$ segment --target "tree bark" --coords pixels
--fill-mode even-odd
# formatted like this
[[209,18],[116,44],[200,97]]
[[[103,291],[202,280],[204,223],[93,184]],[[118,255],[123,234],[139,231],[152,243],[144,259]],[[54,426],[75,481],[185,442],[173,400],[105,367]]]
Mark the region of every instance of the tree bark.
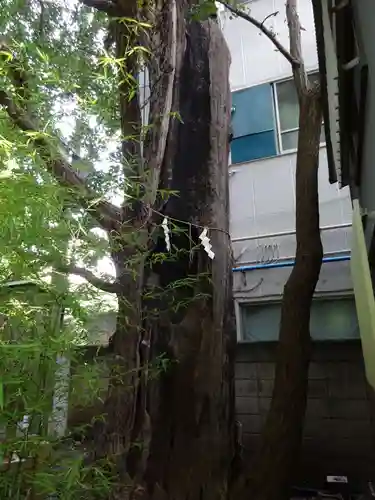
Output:
[[319,141],[321,126],[321,111],[320,88],[316,87],[305,91],[300,99],[299,136],[296,169],[296,233],[297,245],[295,265],[284,288],[274,389],[270,408],[262,434],[261,449],[254,459],[247,478],[242,478],[238,483],[233,496],[241,499],[241,494],[250,494],[253,500],[280,500],[288,498],[290,483],[295,473],[302,437],[307,394],[311,342],[310,335],[310,310],[314,292],[320,273],[323,253],[319,225],[318,183]]
[[[134,279],[127,268],[127,260],[133,257],[142,245],[130,250],[126,235],[117,234],[114,260],[116,264],[119,310],[117,326],[113,344],[116,360],[105,408],[106,419],[101,434],[96,434],[95,447],[96,457],[113,459],[120,481],[111,493],[110,498],[140,497],[145,499],[192,500],[220,500],[227,492],[227,482],[233,453],[234,421],[233,358],[235,342],[233,321],[231,255],[229,229],[228,157],[229,153],[230,93],[228,78],[230,57],[219,27],[213,20],[201,22],[186,20],[186,9],[178,5],[175,20],[176,35],[170,39],[177,44],[175,75],[171,112],[178,112],[182,119],[169,120],[167,134],[145,143],[153,151],[164,151],[162,164],[152,166],[152,178],[158,180],[157,189],[170,189],[179,195],[170,198],[163,208],[164,215],[182,221],[186,233],[171,236],[172,242],[179,250],[179,256],[149,270],[145,259],[141,259]],[[180,302],[188,305],[174,312],[167,293],[160,299],[154,299],[152,306],[158,309],[157,318],[147,317],[147,303],[141,300],[150,271],[162,290],[171,289],[174,304]],[[155,380],[149,381],[147,366],[159,356],[167,355],[168,369]],[[215,257],[212,262],[200,246],[198,236],[204,227],[215,228],[209,231]],[[136,228],[141,228],[148,216],[147,212],[134,210]],[[174,291],[172,284],[193,276],[196,283]],[[163,108],[160,103],[151,103],[151,110]],[[148,233],[144,232],[141,244],[146,245]]]
[[[167,352],[173,361],[170,370],[152,389],[149,410],[153,426],[146,477],[150,498],[157,498],[159,488],[163,490],[164,498],[180,500],[195,499],[219,499],[226,495],[229,469],[233,453],[234,395],[233,386],[234,330],[233,326],[231,257],[228,218],[228,139],[230,115],[230,99],[228,79],[229,53],[218,26],[213,20],[203,23],[193,22],[187,23],[186,47],[180,79],[179,97],[182,120],[177,129],[177,146],[174,150],[174,164],[172,190],[179,191],[179,196],[171,199],[167,207],[168,214],[203,226],[220,228],[209,233],[216,256],[211,263],[202,249],[190,264],[187,254],[185,268],[171,264],[161,271],[161,287],[181,276],[209,273],[211,280],[201,279],[193,291],[185,290],[184,298],[190,295],[191,301],[181,318],[179,314],[170,321],[170,311],[166,311],[167,324],[158,326],[154,339],[155,352]],[[191,237],[198,243],[197,230],[191,232]],[[189,240],[185,238],[185,248],[189,250]],[[207,294],[205,298],[198,298],[201,293]]]

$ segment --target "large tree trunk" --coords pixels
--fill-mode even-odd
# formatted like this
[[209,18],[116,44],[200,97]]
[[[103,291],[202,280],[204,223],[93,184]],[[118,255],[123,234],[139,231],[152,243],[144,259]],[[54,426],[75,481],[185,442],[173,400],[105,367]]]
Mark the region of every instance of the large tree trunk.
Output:
[[[186,235],[172,235],[172,242],[180,250],[178,260],[167,260],[150,271],[145,260],[141,259],[135,280],[127,268],[127,260],[147,248],[147,233],[142,233],[142,210],[134,209],[142,240],[135,249],[129,249],[129,240],[117,233],[114,256],[121,288],[118,293],[119,309],[117,328],[113,341],[114,354],[117,358],[105,406],[106,418],[102,435],[96,434],[96,457],[113,459],[120,484],[110,494],[111,499],[135,495],[149,499],[192,500],[220,500],[226,493],[228,476],[233,453],[234,396],[233,383],[234,332],[232,303],[231,256],[228,217],[228,145],[230,114],[230,93],[228,79],[230,57],[219,27],[214,21],[197,22],[185,20],[186,8],[178,3],[176,42],[177,46],[175,83],[172,110],[178,112],[181,118],[170,122],[158,187],[179,192],[162,208],[165,215],[184,222],[179,225],[186,229]],[[142,304],[141,298],[147,282],[157,282],[165,292],[171,284],[195,275],[195,283],[174,290],[172,300],[168,293]],[[168,360],[167,370],[149,382],[147,365],[165,352]],[[198,235],[205,226],[209,227],[215,257],[212,262],[199,244]],[[155,308],[159,311],[156,318],[143,313]],[[172,306],[178,302],[188,304],[174,312]],[[165,1],[167,17],[170,11],[171,1]]]
[[299,137],[296,170],[296,233],[297,245],[295,265],[284,288],[275,381],[271,405],[263,431],[261,449],[255,457],[247,478],[243,478],[238,482],[233,498],[242,498],[244,494],[249,495],[252,500],[281,500],[288,497],[288,490],[296,469],[302,437],[308,385],[308,373],[311,343],[310,336],[310,310],[314,292],[320,273],[323,253],[319,225],[318,184],[319,140],[321,128],[321,114],[320,89],[314,88],[304,92],[300,99],[300,108]]
[[[191,263],[187,253],[178,263],[162,266],[160,278],[163,288],[173,281],[195,273],[202,274],[193,290],[183,291],[180,300],[190,299],[190,305],[182,312],[172,317],[171,310],[167,311],[164,326],[159,323],[154,342],[156,352],[168,352],[173,362],[171,368],[154,387],[149,409],[153,428],[146,477],[152,498],[157,492],[155,485],[161,486],[166,498],[179,500],[196,499],[220,499],[226,494],[228,474],[233,452],[232,448],[234,407],[233,378],[234,333],[231,294],[231,258],[228,217],[228,143],[230,106],[228,76],[229,55],[219,28],[213,21],[203,23],[193,22],[187,24],[186,47],[180,81],[180,111],[183,122],[178,125],[174,163],[172,189],[179,191],[179,196],[170,200],[166,212],[172,216],[204,226],[218,228],[210,232],[215,257],[211,264],[204,251],[199,251]],[[191,244],[188,237],[177,239],[177,245],[188,250]],[[198,244],[197,235],[202,231],[192,228],[189,236]]]

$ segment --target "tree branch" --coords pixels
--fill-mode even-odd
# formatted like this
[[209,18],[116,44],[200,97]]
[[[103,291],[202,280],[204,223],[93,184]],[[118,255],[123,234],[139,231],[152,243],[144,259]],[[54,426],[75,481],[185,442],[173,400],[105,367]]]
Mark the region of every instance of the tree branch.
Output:
[[99,11],[104,12],[109,16],[112,17],[120,17],[121,15],[121,8],[115,3],[109,0],[80,0],[81,3],[86,6],[94,8]]
[[62,147],[59,152],[48,140],[37,128],[33,122],[21,108],[17,106],[11,98],[4,90],[0,90],[0,105],[4,107],[12,121],[20,130],[33,133],[31,138],[37,149],[41,157],[45,160],[48,171],[55,177],[62,186],[72,189],[73,195],[82,207],[92,214],[92,215],[105,230],[115,230],[119,228],[121,221],[120,210],[108,201],[102,200],[97,200],[98,196],[87,187],[84,181],[74,170],[62,153]]
[[158,78],[155,72],[150,71],[150,80],[156,80],[154,92],[159,96],[161,96],[165,99],[152,99],[150,107],[150,123],[154,125],[149,129],[149,134],[145,149],[148,167],[151,173],[150,184],[146,199],[146,203],[150,206],[154,205],[157,198],[157,193],[159,186],[160,176],[167,143],[167,138],[170,127],[173,101],[173,92],[175,80],[178,54],[177,33],[177,5],[175,0],[171,0],[165,3],[165,12],[161,11],[164,21],[164,29],[169,33],[167,41],[163,44],[161,40],[154,34],[153,44],[160,44],[160,50],[151,53],[158,54],[159,60],[157,66],[168,68],[168,70],[165,74]]
[[[141,153],[142,123],[138,89],[129,83],[129,78],[125,75],[131,75],[135,83],[140,70],[139,57],[136,51],[129,55],[129,48],[140,44],[140,33],[136,30],[131,30],[122,22],[115,20],[113,26],[113,41],[115,45],[116,58],[124,61],[119,74],[119,97],[120,119],[122,142],[122,164],[124,177],[130,179],[137,179],[142,187],[141,198],[143,197],[145,179],[144,164],[144,159]],[[130,219],[138,219],[144,206],[139,202],[139,193],[134,197],[125,197],[122,207],[124,217]],[[127,8],[126,16],[134,19],[138,19],[138,5],[137,0],[117,0],[123,13]],[[129,191],[133,189],[133,184]]]
[[292,65],[293,74],[294,80],[299,98],[303,95],[309,87],[309,81],[305,69],[302,55],[301,32],[301,26],[297,10],[297,0],[287,0],[286,5],[286,15],[289,29],[290,49],[290,53],[293,58],[301,61],[298,67]]
[[[21,97],[19,105],[5,90],[0,89],[0,105],[4,107],[12,121],[21,131],[33,133],[29,135],[46,164],[48,170],[62,186],[72,189],[73,195],[80,205],[90,213],[105,230],[109,231],[119,229],[121,222],[120,210],[108,201],[98,200],[98,195],[87,187],[84,181],[71,166],[65,150],[61,143],[57,147],[47,138],[47,134],[43,134],[33,120],[28,109],[29,92],[28,85],[28,76],[22,65],[14,55],[12,50],[5,39],[0,39],[0,56],[5,62],[5,68],[10,79]],[[9,52],[9,59],[6,57]]]
[[38,0],[38,2],[40,6],[39,28],[39,32],[38,36],[41,40],[44,36],[45,8],[43,1],[44,0]]
[[275,11],[277,12],[274,12],[266,16],[261,23],[261,26],[264,26],[265,22],[270,18],[272,17],[276,17],[279,13],[279,11]]
[[[301,60],[293,56],[277,39],[275,35],[271,30],[264,26],[264,20],[262,23],[247,13],[234,7],[222,0],[218,0],[218,2],[228,9],[231,13],[247,21],[252,24],[256,27],[265,35],[269,38],[269,39],[285,58],[289,61],[293,68],[298,68],[301,64]],[[267,16],[267,18],[271,16]]]
[[72,265],[60,265],[56,267],[56,271],[61,273],[68,274],[73,274],[82,277],[87,280],[90,284],[99,289],[105,292],[110,293],[116,293],[118,287],[116,282],[109,282],[104,279],[97,276],[90,271],[84,268]]

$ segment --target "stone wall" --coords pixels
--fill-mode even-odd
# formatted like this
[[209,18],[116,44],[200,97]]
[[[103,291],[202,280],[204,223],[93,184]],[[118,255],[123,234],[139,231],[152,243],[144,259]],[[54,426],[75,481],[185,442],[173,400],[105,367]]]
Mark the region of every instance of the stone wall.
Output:
[[[345,342],[327,342],[315,343],[310,368],[308,402],[302,455],[299,469],[296,473],[296,483],[321,484],[327,474],[346,474],[354,481],[361,481],[374,477],[375,465],[375,400],[371,390],[366,383],[360,343],[356,341]],[[245,457],[250,458],[259,443],[261,429],[271,400],[274,372],[275,344],[238,344],[237,349],[236,376],[236,403],[238,419],[242,424],[243,442],[245,449]]]

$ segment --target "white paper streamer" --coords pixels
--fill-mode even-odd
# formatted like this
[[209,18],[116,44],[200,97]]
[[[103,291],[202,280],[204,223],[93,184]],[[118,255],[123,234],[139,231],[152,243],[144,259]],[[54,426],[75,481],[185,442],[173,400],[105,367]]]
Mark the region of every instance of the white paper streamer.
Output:
[[209,258],[213,260],[215,256],[214,252],[212,250],[212,245],[210,244],[210,240],[208,236],[208,228],[205,227],[199,237],[199,238],[204,249],[209,257]]
[[168,225],[168,220],[166,216],[163,220],[162,225],[164,232],[166,247],[167,251],[169,251],[171,250],[170,237],[170,231]]

